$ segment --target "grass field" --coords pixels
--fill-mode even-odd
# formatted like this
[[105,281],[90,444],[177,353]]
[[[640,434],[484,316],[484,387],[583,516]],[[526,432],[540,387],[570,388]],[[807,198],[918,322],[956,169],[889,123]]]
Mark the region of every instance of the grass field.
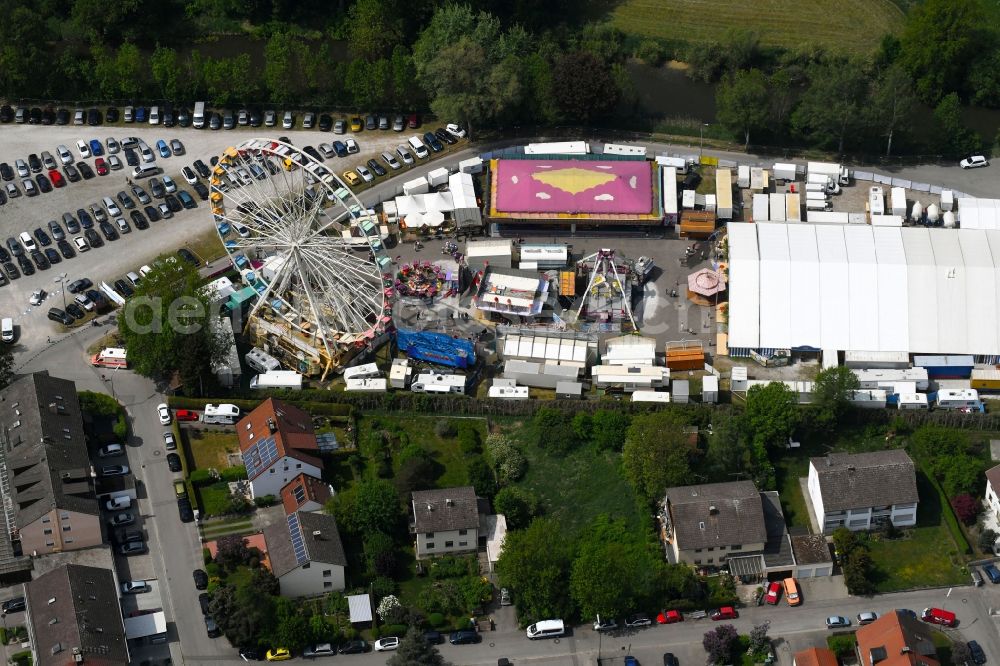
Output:
[[239,444],[237,435],[218,432],[203,431],[195,429],[189,429],[187,433],[191,456],[192,456],[195,469],[206,469],[212,467],[223,469],[229,466],[226,459],[226,453],[239,451]]
[[887,32],[899,33],[903,23],[903,14],[897,5],[889,0],[818,0],[807,4],[786,0],[622,0],[611,13],[611,22],[613,26],[633,35],[671,40],[700,42],[720,40],[729,28],[749,29],[758,32],[762,45],[792,48],[812,44],[840,51],[867,52],[876,48],[882,35]]

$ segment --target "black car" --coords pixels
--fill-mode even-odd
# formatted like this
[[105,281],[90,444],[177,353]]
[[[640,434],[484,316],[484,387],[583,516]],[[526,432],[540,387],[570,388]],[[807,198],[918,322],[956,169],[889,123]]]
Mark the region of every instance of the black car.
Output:
[[5,273],[10,280],[16,279],[20,277],[20,273],[16,265],[11,261],[5,261],[2,265]]
[[383,167],[376,160],[372,159],[367,162],[368,168],[374,172],[378,177],[382,177],[387,174],[387,170]]
[[209,606],[210,598],[207,593],[203,593],[198,595],[199,603],[203,615],[209,615]]
[[30,109],[29,118],[29,124],[40,124],[42,119],[42,110],[38,107],[34,107]]
[[6,104],[0,107],[0,122],[5,123],[9,123],[13,121],[14,117],[14,111],[12,107]]
[[190,263],[196,267],[200,266],[200,262],[191,251],[186,248],[181,248],[176,252],[182,259]]
[[63,166],[63,170],[67,179],[71,182],[78,182],[81,178],[80,173],[76,166],[69,164]]
[[52,265],[62,262],[62,258],[59,253],[55,248],[46,248],[43,252],[47,261]]
[[124,556],[144,554],[149,550],[145,542],[139,541],[132,541],[119,546],[119,553]]
[[207,589],[208,583],[208,576],[204,570],[200,569],[193,570],[193,577],[196,589],[201,590]]
[[80,306],[75,303],[68,303],[65,308],[66,312],[72,316],[76,320],[82,319],[85,315],[85,311]]
[[207,126],[212,130],[218,130],[222,128],[222,119],[219,113],[214,113],[209,111],[205,111],[205,121]]
[[180,108],[177,113],[177,124],[181,127],[185,128],[190,126],[191,122],[191,114],[189,110],[185,108]]
[[985,664],[987,659],[984,650],[977,641],[971,639],[967,644],[973,663],[978,665]]
[[52,187],[51,183],[47,177],[43,174],[39,174],[35,176],[35,177],[39,190],[43,193],[47,193],[52,191]]
[[208,178],[210,174],[210,171],[207,165],[200,159],[198,159],[192,165],[195,171],[203,178]]
[[47,270],[51,265],[43,252],[36,250],[30,253],[30,257],[31,259],[39,270]]
[[100,312],[104,309],[107,304],[107,299],[103,293],[93,289],[89,289],[84,293],[90,301],[94,303],[96,310]]
[[341,645],[337,651],[341,654],[360,654],[368,651],[368,645],[366,641],[358,639],[349,641]]
[[0,262],[7,262],[11,261],[11,256],[7,250],[0,246]]
[[453,145],[457,143],[457,139],[454,137],[443,128],[440,128],[434,131],[434,135],[440,140],[449,145]]
[[192,196],[187,192],[183,190],[179,190],[177,195],[184,209],[192,209],[197,207],[197,204]]
[[101,124],[101,114],[99,110],[95,108],[90,108],[87,113],[87,121],[88,125],[93,126],[97,126]]
[[453,645],[468,644],[472,644],[480,642],[481,638],[478,632],[470,630],[452,632],[449,637],[449,642]]
[[14,171],[8,163],[4,162],[0,164],[0,178],[5,181],[9,181],[13,180],[14,176]]
[[26,602],[24,597],[16,597],[3,602],[0,606],[4,615],[25,610],[26,606]]
[[265,654],[263,650],[253,647],[244,647],[239,649],[239,655],[246,661],[261,661],[265,659]]
[[422,636],[425,642],[429,644],[435,645],[443,643],[445,637],[439,631],[433,630],[429,630],[423,632]]
[[109,107],[106,112],[105,116],[107,123],[115,123],[119,121],[120,117],[119,110],[115,107]]
[[76,254],[75,250],[70,242],[64,239],[57,241],[57,246],[63,258],[68,259],[74,258]]
[[61,323],[66,326],[70,326],[74,324],[74,319],[64,311],[58,308],[53,307],[48,310],[47,316],[49,320]]
[[261,112],[258,110],[251,110],[249,114],[249,125],[252,127],[261,127],[263,119]]
[[99,227],[102,233],[108,241],[114,241],[119,239],[119,233],[110,222],[104,221],[99,224]]
[[303,151],[316,160],[320,162],[324,162],[324,157],[320,154],[318,150],[312,146],[307,146],[303,148]]
[[209,196],[209,190],[204,184],[199,181],[192,185],[192,187],[198,195],[201,200],[207,200]]
[[36,173],[40,172],[42,169],[42,162],[38,155],[33,153],[28,156],[28,165],[31,172]]
[[321,114],[319,118],[318,126],[320,130],[326,132],[331,130],[333,125],[333,120],[331,116],[327,114]]
[[51,245],[51,240],[49,236],[45,232],[41,227],[34,229],[33,234],[37,240],[40,246],[45,247]]
[[6,241],[7,248],[14,257],[18,257],[22,256],[24,252],[24,248],[16,238],[12,237],[8,237]]
[[164,127],[172,127],[176,125],[176,120],[175,115],[173,111],[170,107],[166,107],[163,112],[161,122]]
[[94,228],[84,230],[84,236],[92,248],[98,248],[104,246],[104,241]]
[[119,279],[114,281],[113,285],[118,292],[127,298],[132,296],[134,294],[134,290],[128,285],[128,283],[121,279]]
[[180,458],[178,454],[174,453],[169,453],[166,457],[167,462],[169,471],[174,472],[178,472],[182,471],[182,466]]
[[64,108],[60,108],[56,111],[56,115],[55,124],[57,125],[64,126],[68,124],[70,120],[70,114],[68,110]]
[[168,194],[164,197],[164,201],[167,205],[171,212],[176,213],[181,211],[183,207],[177,197],[172,194]]
[[663,666],[679,666],[679,661],[673,653],[663,653]]
[[[89,212],[82,208],[76,210],[80,226],[84,229],[89,229],[93,227],[93,220]],[[76,233],[69,226],[67,223],[67,227],[71,233]],[[64,222],[67,219],[64,215]]]
[[139,166],[139,161],[138,155],[134,148],[125,148],[124,152],[126,163],[130,166]]
[[42,112],[41,124],[45,126],[50,126],[54,124],[56,116],[55,111],[50,107],[46,107]]
[[77,163],[76,167],[79,171],[83,179],[87,180],[91,179],[95,177],[95,173],[87,163],[82,161]]
[[190,502],[186,497],[178,500],[177,504],[178,504],[179,515],[181,522],[192,522],[194,518],[193,510]]
[[29,276],[35,274],[36,271],[34,266],[31,261],[28,257],[22,255],[22,256],[17,257],[17,262],[23,275]]
[[137,210],[132,210],[130,214],[131,219],[135,227],[140,230],[145,230],[149,228],[149,224],[145,217],[142,213]]
[[423,136],[425,143],[431,148],[433,152],[440,152],[443,150],[443,146],[436,136],[431,132],[426,132]]
[[157,207],[151,206],[145,206],[143,209],[150,222],[155,222],[160,221],[162,217]]

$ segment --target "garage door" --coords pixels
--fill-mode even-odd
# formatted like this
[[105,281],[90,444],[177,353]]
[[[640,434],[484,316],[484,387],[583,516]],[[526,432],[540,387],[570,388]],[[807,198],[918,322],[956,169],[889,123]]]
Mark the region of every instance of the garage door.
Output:
[[832,575],[832,565],[825,565],[827,566],[817,567],[814,575],[817,577],[826,577]]

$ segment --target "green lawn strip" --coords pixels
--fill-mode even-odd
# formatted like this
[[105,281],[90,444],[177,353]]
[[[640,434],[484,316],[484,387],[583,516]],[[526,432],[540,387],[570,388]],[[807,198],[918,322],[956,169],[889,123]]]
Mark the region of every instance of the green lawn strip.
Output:
[[204,516],[215,516],[224,514],[229,504],[229,487],[227,482],[219,482],[209,485],[199,487],[196,491],[199,497],[199,505]]
[[202,536],[205,540],[212,540],[231,534],[248,534],[255,531],[252,521],[246,520],[232,522],[223,522],[202,524],[201,528]]
[[889,0],[817,0],[804,12],[803,6],[790,0],[759,0],[747,3],[737,3],[708,0],[624,0],[611,11],[611,25],[625,32],[640,37],[691,42],[720,42],[728,30],[733,28],[755,32],[763,45],[800,48],[804,41],[836,51],[869,52],[876,49],[883,34],[901,32],[904,16],[898,6]]
[[239,442],[236,434],[213,431],[189,429],[187,433],[191,456],[195,469],[206,469],[214,467],[221,470],[227,466],[226,453],[239,451]]
[[596,452],[588,447],[559,456],[544,452],[533,446],[523,444],[522,449],[529,462],[527,473],[519,484],[533,491],[541,499],[545,515],[555,519],[570,533],[576,532],[591,522],[594,517],[603,513],[626,519],[631,527],[638,528],[642,523],[634,493],[619,471],[620,455],[612,452]]
[[806,502],[800,482],[800,478],[807,477],[808,473],[810,453],[804,453],[800,450],[794,453],[790,452],[778,459],[774,465],[782,509],[787,523],[789,527],[801,527],[811,529],[811,523]]

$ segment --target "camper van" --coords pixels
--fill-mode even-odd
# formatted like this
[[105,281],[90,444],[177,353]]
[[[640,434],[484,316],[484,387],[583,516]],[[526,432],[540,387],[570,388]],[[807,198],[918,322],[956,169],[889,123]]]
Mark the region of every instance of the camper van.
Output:
[[259,374],[250,379],[250,389],[270,389],[274,388],[297,389],[302,389],[302,376],[298,373],[294,371],[282,370],[273,370]]
[[236,405],[230,404],[220,404],[218,405],[206,404],[202,419],[203,423],[220,424],[234,424],[240,419],[240,410]]
[[411,391],[415,392],[444,393],[464,393],[467,379],[464,375],[452,375],[431,373],[427,373],[416,376],[411,385]]
[[279,361],[269,354],[262,350],[255,347],[248,352],[245,356],[246,365],[259,373],[264,373],[281,369],[281,365]]

